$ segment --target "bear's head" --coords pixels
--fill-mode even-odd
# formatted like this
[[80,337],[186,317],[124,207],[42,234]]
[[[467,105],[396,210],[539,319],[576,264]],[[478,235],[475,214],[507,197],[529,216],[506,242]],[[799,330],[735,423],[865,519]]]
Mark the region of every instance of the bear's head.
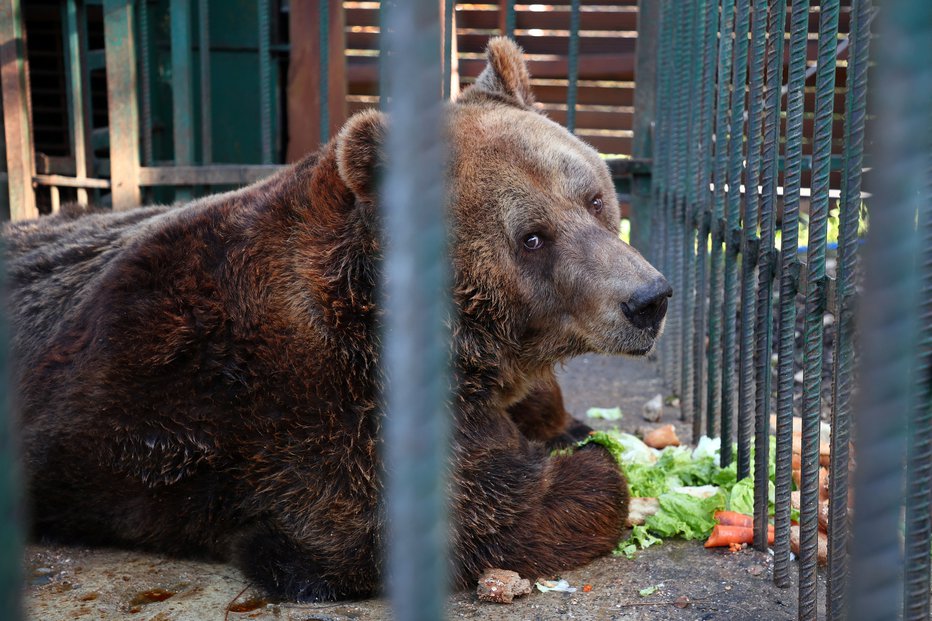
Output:
[[[619,238],[620,211],[609,169],[593,148],[535,109],[528,70],[519,47],[506,38],[497,38],[488,43],[488,65],[473,85],[448,107],[448,185],[454,296],[463,323],[491,335],[527,365],[547,364],[588,352],[641,355],[651,352],[662,330],[671,289],[665,278],[636,251]],[[336,141],[340,176],[361,202],[374,202],[376,194],[375,170],[382,165],[387,122],[382,114],[372,111],[352,117]]]

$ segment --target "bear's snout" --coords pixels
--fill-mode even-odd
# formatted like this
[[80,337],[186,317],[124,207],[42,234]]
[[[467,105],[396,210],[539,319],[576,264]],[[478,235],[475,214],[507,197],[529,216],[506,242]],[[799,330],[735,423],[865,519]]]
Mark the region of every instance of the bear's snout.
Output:
[[658,328],[666,313],[669,299],[673,294],[672,288],[665,278],[658,276],[655,280],[636,289],[627,302],[622,303],[622,309],[625,315],[634,326],[641,329]]

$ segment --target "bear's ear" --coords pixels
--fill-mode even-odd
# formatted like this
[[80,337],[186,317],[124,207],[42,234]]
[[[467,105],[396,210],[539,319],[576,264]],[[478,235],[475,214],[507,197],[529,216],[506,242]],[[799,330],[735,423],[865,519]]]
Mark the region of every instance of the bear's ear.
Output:
[[495,37],[489,41],[486,52],[488,64],[479,76],[473,86],[465,90],[458,101],[466,101],[480,93],[511,99],[521,107],[531,108],[535,102],[531,87],[529,73],[523,55],[523,50],[510,39],[503,37]]
[[387,133],[387,120],[384,114],[373,109],[358,113],[349,119],[339,134],[336,143],[337,166],[340,176],[349,189],[363,202],[374,202],[378,191],[378,183],[380,172],[385,164],[385,145]]

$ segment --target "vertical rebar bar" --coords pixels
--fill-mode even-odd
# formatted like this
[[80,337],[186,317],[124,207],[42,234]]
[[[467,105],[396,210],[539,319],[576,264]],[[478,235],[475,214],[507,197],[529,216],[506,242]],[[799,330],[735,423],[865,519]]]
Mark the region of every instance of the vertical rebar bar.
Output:
[[667,323],[668,338],[672,352],[670,363],[671,382],[670,386],[674,393],[681,398],[680,403],[682,407],[683,381],[683,352],[682,348],[684,305],[686,298],[684,276],[684,244],[685,232],[684,209],[684,178],[686,169],[687,133],[686,121],[689,103],[689,51],[692,8],[695,2],[675,3],[673,15],[675,24],[673,41],[674,47],[673,72],[671,90],[672,106],[672,119],[669,136],[672,143],[672,157],[669,188],[669,214],[671,235],[669,241],[671,263],[667,275],[678,298],[669,308]]
[[[765,451],[769,453],[769,436],[772,374],[771,365],[773,324],[773,300],[772,291],[776,265],[776,252],[774,247],[779,155],[780,118],[782,95],[784,35],[786,16],[786,0],[768,0],[768,41],[766,54],[767,74],[764,96],[761,185],[762,189],[760,204],[760,243],[758,259],[758,276],[756,329],[756,375],[757,451],[761,451],[760,444],[764,443]],[[775,530],[782,546],[789,546],[790,488],[787,480],[775,490]],[[775,459],[791,460],[790,446],[785,443],[777,447]],[[755,508],[767,501],[758,494],[755,499]],[[757,527],[762,525],[761,511],[757,509]],[[766,541],[756,541],[757,548],[766,549]]]
[[748,135],[745,207],[741,247],[742,265],[739,379],[739,465],[741,448],[740,437],[746,432],[750,437],[752,422],[755,429],[754,493],[755,497],[755,547],[766,551],[767,543],[768,501],[769,421],[755,414],[754,382],[756,313],[755,277],[760,241],[758,237],[760,196],[758,188],[760,179],[764,86],[764,77],[767,17],[767,0],[754,0],[752,7],[751,43],[749,77]]
[[[735,417],[737,389],[735,382],[736,360],[738,352],[736,337],[738,278],[738,259],[741,236],[741,187],[744,162],[744,145],[745,89],[748,67],[749,0],[737,0],[736,4],[734,28],[734,55],[731,80],[732,88],[729,128],[727,181],[726,246],[724,274],[722,388],[722,435],[723,449],[726,442],[731,443],[731,431]],[[740,480],[750,475],[750,417],[739,422],[737,431],[738,449],[737,475]]]
[[704,411],[706,420],[706,435],[714,437],[715,419],[703,405],[703,398],[705,386],[706,337],[707,333],[706,326],[708,295],[707,269],[709,258],[709,243],[712,195],[710,190],[711,172],[712,140],[714,133],[714,111],[715,79],[717,63],[719,20],[719,0],[709,0],[705,12],[706,34],[702,55],[703,61],[701,111],[701,133],[698,148],[699,170],[698,189],[699,202],[697,252],[698,257],[696,279],[697,284],[695,326],[694,363],[694,400],[697,420],[693,423],[693,434],[696,442],[702,427],[701,420]]
[[[776,482],[779,498],[789,500],[790,495],[791,465],[789,450],[792,440],[792,427],[794,387],[796,300],[800,265],[797,257],[804,99],[809,0],[793,0],[791,13],[786,125],[784,202],[781,235],[778,353],[777,440]],[[774,581],[779,587],[789,586],[789,523],[781,521],[784,516],[782,511],[778,518],[774,550]]]
[[[670,131],[672,100],[672,69],[673,65],[671,44],[674,22],[671,12],[672,0],[662,0],[658,67],[659,82],[657,104],[657,121],[654,136],[654,168],[652,179],[655,211],[657,215],[656,225],[652,229],[656,236],[655,243],[658,268],[664,274],[669,276],[670,260],[668,205],[668,171],[670,167]],[[661,338],[659,350],[662,374],[667,387],[671,386],[671,370],[672,345],[671,338]]]
[[830,621],[841,621],[847,618],[848,556],[849,446],[852,393],[854,386],[854,305],[856,290],[856,266],[859,218],[861,211],[861,179],[864,156],[864,130],[866,114],[868,50],[870,35],[871,0],[853,0],[849,20],[849,52],[847,72],[844,148],[844,172],[841,203],[839,209],[839,232],[836,289],[835,330],[830,461],[828,535],[828,574],[826,594],[826,618]]
[[[901,547],[904,467],[909,419],[916,415],[914,366],[917,341],[919,290],[923,283],[917,274],[916,218],[926,227],[932,203],[930,188],[932,139],[932,4],[926,0],[890,0],[884,3],[878,24],[876,86],[872,91],[876,117],[874,140],[877,156],[873,182],[876,194],[865,253],[864,303],[859,306],[860,341],[863,353],[855,425],[857,467],[854,472],[854,499],[849,618],[858,621],[896,620],[903,612],[904,576],[904,554]],[[928,566],[928,538],[921,567],[910,567],[905,571],[913,579]],[[913,615],[913,601],[906,601],[906,613]],[[905,491],[910,497],[921,488],[912,486]],[[910,485],[927,485],[912,477]],[[928,582],[920,586],[928,597]],[[922,325],[925,335],[930,326]]]
[[723,468],[732,462],[730,418],[726,419],[720,406],[722,379],[721,367],[722,349],[721,330],[722,308],[722,297],[720,289],[723,275],[723,248],[726,224],[724,217],[725,207],[725,192],[730,131],[729,116],[730,99],[729,84],[733,58],[732,54],[735,0],[722,0],[719,43],[715,131],[714,196],[711,224],[712,232],[709,297],[708,414],[709,418],[721,416],[721,443],[720,460]]
[[387,377],[385,439],[388,563],[388,587],[394,615],[399,620],[440,619],[443,614],[447,577],[446,475],[449,409],[449,333],[445,326],[449,313],[449,301],[444,192],[445,150],[442,140],[443,117],[440,6],[435,0],[421,0],[396,4],[389,10],[388,47],[393,51],[388,60],[391,123],[388,136],[388,169],[381,195],[385,213],[385,276],[383,290],[385,314],[383,367]]
[[826,309],[827,280],[825,267],[829,202],[829,179],[832,150],[832,129],[835,94],[836,54],[839,16],[839,0],[821,0],[820,9],[810,205],[809,210],[809,233],[807,257],[807,278],[804,338],[804,377],[802,415],[799,589],[799,619],[816,620],[818,613],[817,582],[818,511],[819,493],[819,468],[824,317]]
[[269,0],[258,0],[257,4],[258,16],[258,49],[260,116],[261,160],[263,164],[272,164],[272,128],[271,84],[270,31]]
[[567,104],[567,129],[571,132],[575,132],[577,99],[579,42],[580,20],[580,0],[571,0],[568,57],[568,81]]
[[697,441],[701,431],[701,419],[696,411],[694,388],[694,375],[695,317],[697,301],[701,303],[695,296],[695,279],[697,271],[697,218],[699,213],[697,180],[700,163],[694,155],[700,141],[700,107],[695,102],[701,98],[702,90],[703,49],[705,44],[706,6],[709,0],[699,0],[691,11],[690,28],[691,36],[688,53],[689,103],[685,147],[686,172],[683,181],[683,224],[685,231],[683,242],[684,265],[682,298],[681,393],[681,420],[692,420],[693,442]]

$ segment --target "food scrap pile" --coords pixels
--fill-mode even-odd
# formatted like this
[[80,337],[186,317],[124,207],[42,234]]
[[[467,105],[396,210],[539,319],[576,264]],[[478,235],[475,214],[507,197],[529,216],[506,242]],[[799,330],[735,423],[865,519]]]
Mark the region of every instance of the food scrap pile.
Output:
[[[615,430],[594,432],[580,444],[597,443],[609,450],[626,474],[632,496],[629,521],[632,528],[629,538],[620,543],[615,553],[631,558],[636,551],[661,542],[664,538],[706,539],[705,547],[728,547],[733,550],[740,549],[753,541],[754,484],[753,477],[738,480],[736,462],[724,468],[719,466],[720,439],[702,437],[695,448],[679,445],[670,425],[644,434],[644,441],[633,435]],[[773,515],[774,505],[775,439],[771,436],[768,470],[769,514]],[[791,544],[798,547],[798,492],[793,492]],[[820,503],[820,562],[824,562],[826,501]],[[799,440],[794,443],[794,485],[799,485]],[[827,470],[823,468],[820,477],[820,489],[827,491]],[[656,441],[658,436],[673,438],[668,445]],[[771,524],[768,539],[773,543],[773,528]],[[662,450],[652,446],[665,446]]]

